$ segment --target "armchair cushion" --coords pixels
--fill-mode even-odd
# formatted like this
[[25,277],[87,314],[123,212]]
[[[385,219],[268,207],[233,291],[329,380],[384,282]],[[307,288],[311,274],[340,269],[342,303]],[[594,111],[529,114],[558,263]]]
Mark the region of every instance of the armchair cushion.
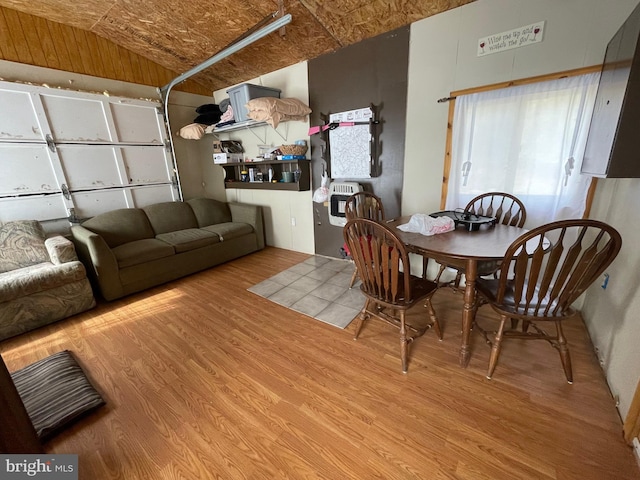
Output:
[[56,266],[49,262],[43,263],[22,268],[0,275],[0,302],[7,302],[36,293],[53,289],[60,286],[69,284],[80,281],[86,278],[86,270],[81,262],[77,261],[62,264]]
[[0,273],[8,272],[16,269],[49,261],[49,255],[45,246],[45,234],[39,222],[32,220],[17,221],[9,222],[0,227]]
[[78,260],[73,243],[69,240],[60,235],[56,235],[45,239],[45,246],[48,252],[51,262],[57,265]]

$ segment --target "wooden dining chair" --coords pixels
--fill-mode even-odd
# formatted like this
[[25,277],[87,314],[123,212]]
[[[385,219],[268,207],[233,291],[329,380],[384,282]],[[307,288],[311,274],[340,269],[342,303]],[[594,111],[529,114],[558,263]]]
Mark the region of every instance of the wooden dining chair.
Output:
[[496,218],[497,223],[510,226],[522,227],[526,220],[526,209],[522,201],[515,196],[511,194],[503,192],[489,192],[477,196],[470,201],[465,208],[465,213],[468,213]]
[[[526,209],[522,201],[515,196],[505,192],[488,192],[477,196],[470,201],[466,206],[464,210],[464,214],[470,214],[496,218],[496,223],[509,226],[519,227],[523,227],[526,220]],[[442,274],[447,267],[456,270],[456,276],[453,282],[449,282],[446,284],[452,284],[455,290],[459,288],[461,277],[464,272],[464,267],[460,265],[446,264],[441,264],[437,275],[435,281],[439,282]],[[478,262],[478,276],[483,276],[490,275],[496,272],[499,267],[499,262],[489,261],[484,262]]]
[[[595,220],[582,219],[558,221],[538,227],[520,236],[507,250],[499,271],[499,279],[478,278],[476,282],[477,291],[501,318],[497,332],[489,332],[476,325],[492,348],[487,375],[491,379],[499,359],[502,343],[506,338],[539,339],[545,340],[558,350],[568,384],[573,382],[571,362],[566,340],[561,323],[578,315],[572,304],[602,273],[613,261],[620,250],[622,241],[620,235],[613,227]],[[546,322],[553,325],[555,332],[548,334],[534,322]],[[522,322],[521,330],[513,327],[506,331],[505,324],[508,319]]]
[[[442,332],[431,302],[431,297],[437,289],[437,283],[412,275],[408,253],[404,244],[388,226],[369,219],[356,218],[347,223],[343,231],[345,241],[349,247],[361,279],[361,290],[366,298],[365,305],[356,319],[354,339],[357,339],[364,322],[373,316],[399,328],[400,334],[401,362],[403,374],[407,372],[408,358],[408,346],[415,338],[424,334],[429,328],[433,327],[441,341]],[[408,309],[423,302],[430,321],[423,326],[415,326],[406,322],[406,313]]]
[[[365,218],[380,222],[385,220],[384,208],[381,199],[371,192],[360,191],[352,195],[346,200],[345,207],[345,216],[347,221],[357,218]],[[358,271],[355,266],[350,282],[349,287],[351,289],[355,283],[358,277]]]
[[348,221],[357,218],[364,218],[382,222],[385,218],[384,208],[380,198],[371,192],[361,191],[352,195],[346,200],[345,207],[345,216]]

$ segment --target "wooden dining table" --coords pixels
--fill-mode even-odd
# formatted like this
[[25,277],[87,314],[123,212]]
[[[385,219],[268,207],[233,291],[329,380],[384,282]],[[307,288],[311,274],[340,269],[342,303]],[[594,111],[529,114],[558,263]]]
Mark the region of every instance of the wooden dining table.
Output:
[[467,367],[470,357],[470,338],[476,307],[476,291],[475,284],[477,276],[478,261],[498,261],[502,260],[507,249],[515,239],[527,231],[526,229],[498,224],[494,226],[488,225],[483,225],[476,231],[468,231],[461,225],[449,232],[427,236],[417,233],[404,232],[396,227],[409,222],[411,216],[404,216],[387,222],[405,245],[410,252],[453,266],[458,266],[464,269],[465,281],[464,301],[462,315],[462,336],[459,357],[460,366]]

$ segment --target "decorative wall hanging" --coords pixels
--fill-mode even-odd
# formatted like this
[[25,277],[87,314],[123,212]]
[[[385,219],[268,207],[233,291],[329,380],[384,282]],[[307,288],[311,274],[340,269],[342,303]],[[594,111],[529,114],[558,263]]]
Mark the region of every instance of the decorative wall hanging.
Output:
[[545,21],[541,21],[536,23],[521,27],[512,30],[483,37],[478,40],[477,53],[478,57],[496,53],[540,42],[543,40]]

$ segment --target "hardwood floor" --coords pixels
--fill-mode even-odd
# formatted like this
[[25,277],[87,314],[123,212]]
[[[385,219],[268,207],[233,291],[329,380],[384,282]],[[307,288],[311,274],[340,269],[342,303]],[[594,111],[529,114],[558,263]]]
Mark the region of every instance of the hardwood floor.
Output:
[[[409,373],[401,374],[397,330],[375,320],[365,324],[357,342],[353,340],[352,325],[342,330],[284,308],[247,291],[249,287],[309,257],[303,254],[268,247],[263,251],[122,300],[100,304],[96,309],[0,344],[0,350],[10,372],[62,349],[72,350],[108,403],[45,445],[47,452],[79,454],[80,479],[283,479],[287,478],[360,479],[637,479],[640,474],[631,450],[622,439],[622,426],[584,326],[579,321],[566,325],[574,369],[574,385],[567,385],[557,352],[544,342],[507,342],[492,381],[484,378],[490,350],[478,333],[474,334],[472,357],[468,369],[458,367],[462,298],[445,288],[436,293],[433,304],[445,331],[443,343],[430,331],[410,346]],[[479,315],[494,318],[489,308],[482,308]],[[425,315],[420,306],[411,315]]]

